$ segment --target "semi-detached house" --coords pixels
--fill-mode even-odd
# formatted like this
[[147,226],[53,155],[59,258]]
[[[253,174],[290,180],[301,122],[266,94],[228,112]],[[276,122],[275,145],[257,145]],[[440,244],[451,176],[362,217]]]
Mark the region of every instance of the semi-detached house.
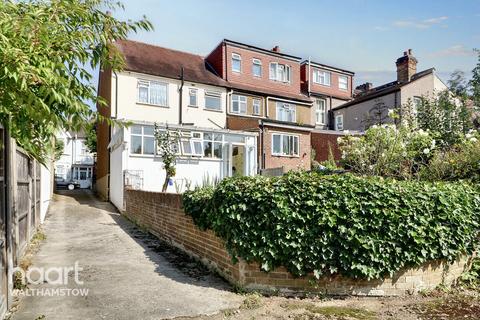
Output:
[[227,124],[228,129],[258,132],[258,162],[260,170],[281,168],[283,172],[294,169],[310,169],[311,161],[311,153],[310,138],[314,123],[312,117],[312,101],[301,92],[300,73],[300,66],[301,58],[280,52],[279,46],[269,50],[225,39],[205,58],[207,62],[223,80],[227,82],[228,89]]
[[129,123],[129,126],[111,125],[105,122],[100,123],[97,129],[97,191],[103,198],[108,199],[121,210],[123,206],[123,188],[127,185],[151,191],[160,191],[165,175],[161,158],[157,154],[154,130],[155,123],[164,128],[168,127],[179,131],[181,136],[177,146],[179,157],[176,165],[177,173],[168,189],[169,192],[181,191],[190,186],[201,185],[208,181],[234,175],[252,175],[257,172],[256,149],[257,137],[256,133],[241,131],[233,131],[226,128],[227,83],[208,69],[203,57],[192,54],[132,41],[120,41],[115,44],[125,58],[126,65],[124,71],[115,73],[108,69],[100,71],[99,86],[99,95],[106,99],[108,106],[97,106],[101,114],[120,123]]

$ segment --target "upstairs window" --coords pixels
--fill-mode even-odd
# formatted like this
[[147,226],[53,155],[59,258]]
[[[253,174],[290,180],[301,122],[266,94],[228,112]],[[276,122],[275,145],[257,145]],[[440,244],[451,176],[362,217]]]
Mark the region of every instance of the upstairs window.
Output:
[[315,69],[313,72],[313,82],[319,84],[329,86],[331,85],[331,73],[326,71],[323,71]]
[[148,104],[162,106],[166,107],[168,99],[167,98],[167,94],[168,84],[155,81],[142,80],[138,80],[137,85],[138,92],[137,99],[138,102]]
[[316,111],[316,123],[321,125],[325,125],[326,123],[326,101],[323,99],[317,99],[315,102],[316,108],[315,113]]
[[294,135],[280,134],[272,134],[272,155],[281,156],[299,156],[299,137]]
[[296,122],[296,107],[295,105],[291,105],[287,103],[277,102],[276,107],[276,120],[290,122]]
[[262,65],[261,60],[257,59],[254,58],[252,61],[252,72],[253,76],[257,77],[261,77],[262,75]]
[[259,99],[253,99],[253,114],[256,115],[260,115],[261,113],[261,100]]
[[132,125],[131,130],[130,153],[134,154],[153,155],[155,150],[155,145],[154,130],[153,126],[148,126]]
[[198,94],[197,96],[198,90],[196,89],[189,89],[189,106],[196,107],[198,106],[198,99],[197,101]]
[[233,113],[242,114],[246,114],[247,104],[247,100],[246,96],[237,95],[233,94],[232,97],[231,112]]
[[343,131],[344,127],[343,115],[339,114],[341,115],[336,115],[335,120],[335,130],[339,131]]
[[221,94],[220,92],[216,92],[206,91],[205,94],[205,109],[212,110],[220,111],[221,109]]
[[241,56],[239,54],[233,53],[232,54],[232,71],[240,73],[241,71]]
[[339,84],[338,82],[339,89],[344,90],[348,90],[348,77],[346,76],[339,76]]
[[289,83],[291,80],[291,68],[289,65],[276,63],[277,62],[273,62],[271,63],[270,64],[270,72],[269,76],[270,80],[278,81],[280,82]]

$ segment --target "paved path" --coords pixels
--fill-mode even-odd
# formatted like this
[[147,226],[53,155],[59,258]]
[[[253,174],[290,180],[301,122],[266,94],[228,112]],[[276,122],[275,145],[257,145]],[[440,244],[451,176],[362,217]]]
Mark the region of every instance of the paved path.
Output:
[[[38,285],[30,285],[31,289],[54,288],[84,288],[89,290],[87,297],[73,296],[30,296],[22,298],[18,309],[13,315],[12,319],[24,319],[33,320],[44,315],[46,320],[59,319],[159,319],[217,313],[221,310],[236,307],[240,304],[241,298],[230,291],[227,284],[190,260],[161,244],[156,240],[142,232],[115,211],[110,204],[98,201],[87,191],[67,191],[60,195],[56,195],[43,228],[47,238],[42,244],[33,261],[33,267],[73,267],[77,260],[82,270],[79,274],[79,280],[84,282],[82,286],[74,283],[74,272],[69,272],[68,285],[54,285],[45,283]],[[52,278],[56,279],[56,273],[52,273]]]

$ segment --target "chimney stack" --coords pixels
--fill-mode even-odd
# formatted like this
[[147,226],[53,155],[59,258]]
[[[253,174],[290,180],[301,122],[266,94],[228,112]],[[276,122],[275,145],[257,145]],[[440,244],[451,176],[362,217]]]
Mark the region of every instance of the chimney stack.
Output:
[[396,63],[397,69],[397,81],[400,83],[410,82],[411,78],[417,71],[416,67],[418,62],[416,58],[412,54],[412,49],[408,49],[407,51],[404,51],[403,56],[397,59]]
[[354,95],[359,95],[367,93],[371,90],[373,89],[373,84],[369,82],[366,82],[356,87],[354,91]]
[[280,47],[277,45],[270,50],[274,52],[280,53]]

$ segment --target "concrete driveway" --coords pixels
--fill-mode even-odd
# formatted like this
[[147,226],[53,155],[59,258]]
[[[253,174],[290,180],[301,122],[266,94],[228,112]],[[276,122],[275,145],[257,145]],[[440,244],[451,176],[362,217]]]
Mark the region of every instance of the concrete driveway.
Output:
[[[229,285],[192,260],[141,231],[119,214],[110,204],[96,200],[92,194],[86,191],[64,191],[55,197],[43,228],[47,238],[41,245],[39,252],[34,257],[32,267],[54,268],[74,267],[76,261],[82,270],[78,272],[79,283],[75,283],[75,272],[70,270],[68,274],[68,284],[58,284],[44,283],[29,286],[31,296],[22,297],[17,311],[13,314],[12,319],[75,319],[159,319],[217,313],[222,309],[237,308],[243,299],[230,291]],[[86,296],[72,289],[88,289]],[[50,279],[56,279],[59,272],[57,268],[57,273],[51,272]],[[64,289],[63,294],[50,289]]]

